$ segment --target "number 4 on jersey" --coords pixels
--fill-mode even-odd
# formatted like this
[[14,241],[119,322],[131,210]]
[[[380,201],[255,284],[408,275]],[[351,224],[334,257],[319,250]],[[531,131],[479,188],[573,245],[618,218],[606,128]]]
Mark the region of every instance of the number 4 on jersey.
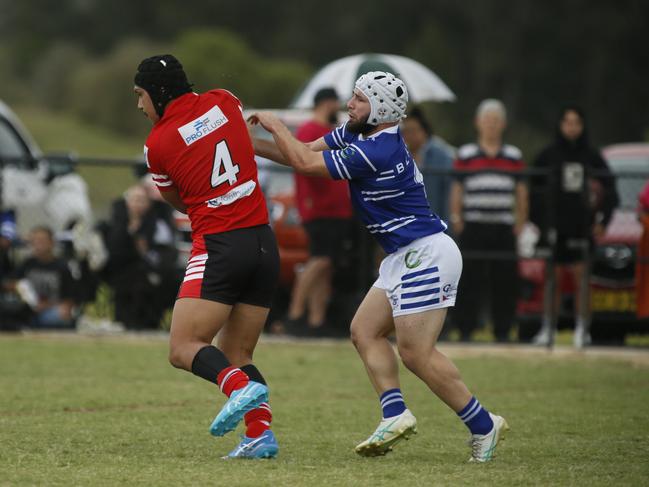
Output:
[[237,180],[237,175],[239,172],[239,167],[237,164],[233,164],[229,149],[225,140],[221,140],[216,146],[213,167],[211,177],[211,186],[216,187],[227,182],[232,186]]

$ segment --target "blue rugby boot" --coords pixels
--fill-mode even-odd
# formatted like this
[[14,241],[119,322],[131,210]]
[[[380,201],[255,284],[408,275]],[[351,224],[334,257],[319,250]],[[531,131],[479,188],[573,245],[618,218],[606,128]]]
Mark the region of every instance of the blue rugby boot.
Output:
[[251,438],[243,436],[239,445],[227,455],[224,459],[238,458],[247,459],[268,459],[276,457],[279,447],[273,432],[270,429],[265,431],[262,435],[256,438]]
[[230,397],[212,423],[210,429],[210,433],[215,436],[222,436],[235,429],[246,413],[256,408],[262,403],[268,401],[268,388],[264,385],[251,380],[246,386],[233,392]]

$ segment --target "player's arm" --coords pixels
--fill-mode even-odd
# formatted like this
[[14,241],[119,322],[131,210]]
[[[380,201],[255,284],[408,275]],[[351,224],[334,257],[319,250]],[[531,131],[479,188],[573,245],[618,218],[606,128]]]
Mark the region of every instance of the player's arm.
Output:
[[279,149],[274,141],[259,138],[255,137],[251,137],[253,144],[255,154],[264,158],[269,159],[278,163],[286,166],[290,166],[285,159],[283,155]]
[[183,202],[176,188],[170,188],[160,192],[163,199],[178,211],[184,214],[188,213],[187,212],[187,206]]
[[[277,146],[274,140],[263,139],[256,137],[251,137],[255,153],[260,156],[286,166],[290,166]],[[308,148],[315,152],[320,152],[330,149],[322,136],[320,139],[305,144]]]
[[[299,173],[311,176],[331,177],[326,165],[322,152],[317,152],[305,144],[295,139],[288,129],[277,117],[270,113],[266,112],[262,112],[254,115],[250,118],[252,123],[260,123],[266,130],[272,134],[275,141],[276,147],[283,157],[281,162],[271,156],[272,148],[266,144],[263,144],[263,148],[268,149],[267,156],[258,152],[259,155],[276,161],[280,163],[294,168]],[[316,141],[318,147],[321,141]]]
[[178,211],[184,214],[187,214],[187,207],[183,202],[176,188],[174,187],[173,182],[167,174],[160,160],[154,157],[152,150],[146,146],[144,148],[144,154],[146,165],[151,176],[163,199]]
[[323,137],[320,137],[320,138],[314,141],[307,143],[307,147],[313,151],[317,152],[321,152],[326,150],[330,150],[330,148]]

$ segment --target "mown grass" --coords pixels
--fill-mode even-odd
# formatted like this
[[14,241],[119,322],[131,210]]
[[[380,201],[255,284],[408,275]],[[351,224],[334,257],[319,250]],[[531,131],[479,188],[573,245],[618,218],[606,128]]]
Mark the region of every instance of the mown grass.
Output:
[[[85,157],[135,158],[141,156],[144,139],[139,136],[126,136],[114,133],[102,127],[90,124],[65,113],[49,111],[35,106],[14,106],[13,109],[44,152],[51,152],[66,153],[73,152],[80,156]],[[143,126],[147,126],[147,121],[143,120]]]
[[0,485],[253,485],[258,486],[471,485],[646,485],[649,474],[649,423],[645,406],[649,399],[649,370],[605,359],[558,359],[550,355],[463,357],[455,358],[468,384],[486,406],[505,416],[513,429],[490,465],[468,465],[467,431],[452,413],[410,374],[404,373],[402,386],[409,406],[418,417],[420,434],[384,458],[366,459],[355,456],[352,448],[375,428],[380,415],[377,401],[353,348],[346,342],[330,345],[261,343],[256,360],[270,384],[275,428],[282,449],[277,460],[256,462],[220,460],[237,442],[235,433],[217,440],[206,431],[223,400],[214,386],[184,372],[172,369],[166,362],[166,343],[159,341],[111,339],[42,338],[7,336],[0,338]]

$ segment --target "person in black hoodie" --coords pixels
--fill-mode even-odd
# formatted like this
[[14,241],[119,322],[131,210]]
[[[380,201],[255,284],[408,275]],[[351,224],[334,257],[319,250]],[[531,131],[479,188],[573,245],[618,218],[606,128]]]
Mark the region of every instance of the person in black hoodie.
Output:
[[[566,270],[572,273],[575,282],[586,287],[581,292],[577,292],[575,298],[575,310],[576,320],[574,339],[575,346],[580,347],[589,343],[588,320],[590,301],[585,278],[588,272],[588,256],[595,238],[602,236],[619,201],[612,173],[597,149],[590,145],[583,112],[578,106],[568,105],[561,112],[557,128],[556,140],[537,155],[534,167],[549,170],[549,177],[537,177],[532,180],[532,191],[538,202],[533,208],[531,219],[540,226],[550,243],[554,242],[555,250],[554,258],[556,283]],[[538,344],[548,344],[553,328],[552,323],[543,323],[542,329],[532,340]],[[556,285],[555,312],[560,303],[560,288]]]
[[124,197],[113,203],[112,214],[106,237],[109,256],[106,274],[107,280],[114,290],[115,312],[115,319],[130,329],[153,329],[157,328],[165,309],[173,306],[173,298],[179,282],[176,270],[176,254],[173,226],[170,215],[161,212],[149,198],[143,185],[135,185],[127,190]]

